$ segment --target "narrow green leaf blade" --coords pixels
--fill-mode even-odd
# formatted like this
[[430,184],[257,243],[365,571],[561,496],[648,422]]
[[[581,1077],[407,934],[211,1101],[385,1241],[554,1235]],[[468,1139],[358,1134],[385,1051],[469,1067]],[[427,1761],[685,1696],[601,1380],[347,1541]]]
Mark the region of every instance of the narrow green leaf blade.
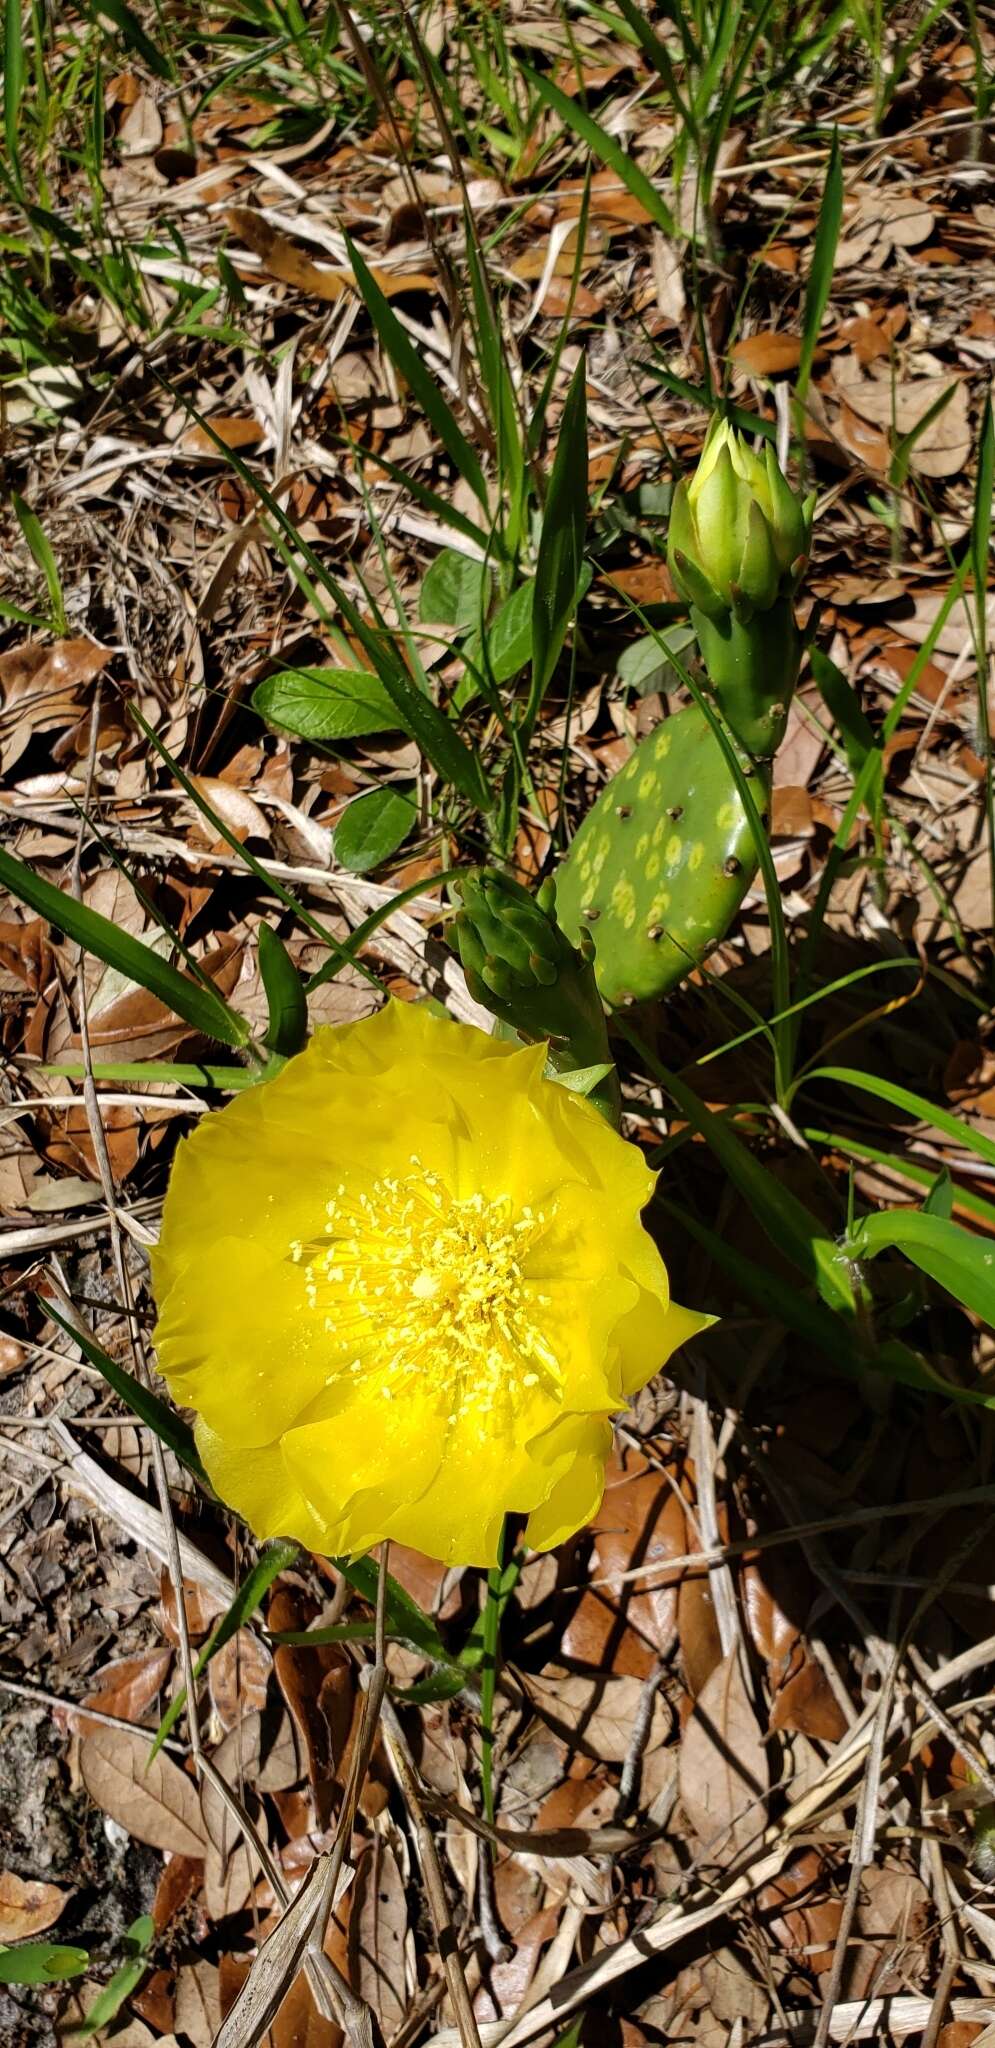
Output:
[[375,330],[383,347],[411,390],[456,467],[484,508],[488,508],[487,488],[477,455],[461,429],[451,409],[351,239],[346,236],[349,260]]
[[81,1348],[86,1358],[137,1417],[151,1429],[199,1483],[209,1489],[209,1483],[190,1428],[175,1411],[126,1369],[110,1358],[89,1331],[64,1317],[58,1307],[43,1294],[39,1294],[46,1312]]
[[989,1164],[995,1166],[995,1143],[964,1119],[959,1118],[923,1097],[878,1075],[844,1067],[827,1066],[811,1069],[805,1076],[806,1086],[814,1080],[823,1079],[866,1092],[930,1125],[973,1152]]
[[160,999],[167,1007],[201,1033],[233,1048],[247,1044],[250,1034],[247,1024],[230,1009],[221,996],[183,975],[150,948],[62,890],[40,878],[32,868],[0,848],[0,882],[51,924],[61,929],[84,948]]
[[656,188],[620,145],[586,110],[576,103],[549,78],[535,71],[529,64],[522,62],[520,68],[528,83],[548,107],[558,115],[564,126],[581,138],[599,159],[615,172],[628,191],[643,207],[651,220],[669,238],[677,237],[679,232],[674,216]]
[[838,132],[834,131],[804,303],[801,352],[796,381],[796,395],[799,406],[805,406],[818,339],[830,292],[842,219],[843,193],[842,171]]
[[858,1255],[871,1258],[887,1248],[899,1248],[916,1265],[990,1326],[995,1328],[995,1248],[990,1238],[978,1236],[940,1215],[910,1209],[877,1213],[862,1220],[858,1235]]
[[[292,1567],[300,1555],[300,1546],[288,1539],[278,1539],[266,1547],[239,1589],[229,1607],[213,1629],[196,1660],[193,1675],[197,1681],[213,1657],[253,1615],[276,1577],[283,1571]],[[170,1734],[184,1708],[187,1693],[183,1687],[170,1702],[157,1730],[148,1759],[150,1763]]]
[[258,938],[259,968],[268,1004],[268,1024],[263,1044],[284,1058],[289,1058],[302,1049],[307,1037],[308,1016],[304,985],[298,970],[278,936],[267,924],[260,923]]
[[534,724],[573,619],[581,588],[588,503],[588,454],[586,396],[586,359],[582,354],[572,378],[564,407],[542,527],[533,592],[532,619],[532,680],[526,723],[529,731]]

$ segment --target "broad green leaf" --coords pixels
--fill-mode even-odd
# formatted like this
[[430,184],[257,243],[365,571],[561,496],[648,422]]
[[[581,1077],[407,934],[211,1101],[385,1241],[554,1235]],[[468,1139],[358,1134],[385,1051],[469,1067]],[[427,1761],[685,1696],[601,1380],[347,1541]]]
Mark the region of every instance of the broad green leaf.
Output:
[[464,652],[468,665],[488,671],[494,682],[500,685],[509,682],[529,664],[532,656],[532,617],[534,585],[532,581],[519,585],[502,603],[484,630],[483,647],[478,633],[466,645]]
[[0,1947],[0,1983],[10,1984],[43,1985],[66,1980],[83,1974],[89,1966],[89,1953],[84,1949],[41,1942],[32,1942],[13,1947]]
[[916,1265],[983,1320],[995,1329],[995,1244],[991,1238],[978,1236],[941,1216],[911,1209],[881,1212],[862,1219],[855,1235],[856,1256],[871,1259],[887,1248],[899,1248]]
[[[194,1681],[198,1680],[213,1657],[252,1616],[276,1577],[283,1571],[291,1568],[300,1557],[300,1547],[290,1540],[279,1539],[267,1546],[237,1592],[230,1606],[215,1626],[198,1655],[193,1671]],[[157,1730],[149,1755],[149,1764],[170,1734],[184,1708],[187,1692],[182,1688],[170,1702]]]
[[454,549],[443,549],[436,556],[423,579],[419,599],[419,615],[423,622],[445,624],[458,629],[470,629],[478,625],[486,604],[489,579],[486,563]]
[[264,922],[259,925],[258,942],[259,967],[268,1006],[268,1024],[263,1044],[284,1058],[289,1058],[302,1049],[307,1037],[307,1006],[303,982],[296,966],[276,933]]
[[621,680],[640,695],[672,689],[679,678],[669,657],[670,649],[680,657],[688,655],[695,642],[694,629],[686,624],[679,623],[639,637],[622,650],[615,667]]
[[63,930],[81,946],[153,994],[200,1033],[235,1048],[249,1042],[249,1027],[224,1001],[218,993],[183,975],[145,944],[125,932],[108,919],[35,874],[34,870],[6,851],[0,849],[0,882],[51,924]]
[[346,242],[349,260],[380,343],[404,379],[456,467],[484,508],[488,508],[488,492],[476,452],[466,438],[439,387],[426,369],[421,356],[380,289],[355,245],[347,235]]
[[582,107],[561,90],[549,77],[537,72],[527,63],[521,62],[520,69],[529,84],[547,106],[553,110],[568,129],[581,138],[601,161],[614,171],[630,193],[645,210],[649,218],[670,239],[676,238],[679,232],[672,213],[655,186],[627,154],[621,145]]
[[349,802],[334,830],[334,849],[337,860],[351,872],[364,873],[386,860],[399,848],[417,821],[418,811],[413,791],[387,786],[372,790]]
[[332,667],[289,669],[261,681],[253,691],[252,704],[269,723],[306,739],[339,740],[404,729],[396,704],[378,677],[367,670],[353,671]]
[[202,1485],[209,1488],[209,1481],[197,1451],[193,1433],[177,1412],[107,1354],[87,1330],[69,1321],[47,1296],[40,1295],[45,1311],[77,1343],[92,1366],[99,1371],[109,1386],[140,1420],[150,1427],[163,1443]]
[[543,518],[533,590],[532,625],[532,677],[526,727],[533,728],[572,622],[581,591],[588,504],[588,456],[586,398],[586,357],[581,355],[571,381],[561,419],[553,467]]

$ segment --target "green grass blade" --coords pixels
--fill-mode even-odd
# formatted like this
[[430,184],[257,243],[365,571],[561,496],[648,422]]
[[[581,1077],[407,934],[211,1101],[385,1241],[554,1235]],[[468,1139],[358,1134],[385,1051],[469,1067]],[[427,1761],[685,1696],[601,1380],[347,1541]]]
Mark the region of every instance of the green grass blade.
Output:
[[928,1100],[899,1085],[876,1075],[844,1067],[826,1066],[811,1068],[805,1075],[805,1086],[815,1080],[824,1080],[868,1093],[932,1126],[989,1164],[995,1166],[995,1143],[981,1132]]
[[20,158],[20,115],[25,76],[25,62],[23,40],[22,0],[6,0],[4,16],[4,124],[8,158],[13,175],[12,182],[17,193],[23,191],[23,179]]
[[350,263],[375,330],[383,348],[407,384],[437,434],[458,472],[465,480],[484,509],[488,510],[488,492],[477,454],[463,433],[451,409],[354,244],[347,236],[346,241]]
[[[94,1063],[91,1069],[95,1082],[175,1083],[193,1088],[238,1091],[255,1084],[262,1076],[248,1067],[148,1061],[144,1062]],[[84,1077],[87,1071],[82,1061],[67,1063],[45,1063],[40,1070],[46,1074],[76,1079]]]
[[[265,1548],[224,1614],[218,1621],[198,1655],[193,1671],[195,1683],[200,1678],[213,1657],[253,1615],[276,1577],[283,1571],[291,1568],[300,1557],[300,1547],[294,1541],[279,1539]],[[183,1687],[170,1702],[156,1732],[148,1757],[149,1765],[170,1734],[184,1708],[187,1690]]]
[[249,1028],[221,997],[187,978],[143,943],[61,889],[43,880],[35,871],[5,850],[0,849],[0,882],[50,924],[64,931],[85,949],[161,1000],[168,1008],[202,1034],[232,1047],[245,1046],[250,1038]]
[[16,491],[12,491],[11,500],[21,531],[34,561],[44,577],[49,598],[53,629],[58,637],[66,633],[66,616],[64,599],[56,559],[50,543],[37,516]]
[[800,357],[795,386],[796,401],[800,410],[805,406],[818,339],[830,292],[842,219],[843,190],[842,171],[838,133],[834,131],[804,303]]
[[288,1059],[301,1050],[307,1038],[308,1012],[303,982],[295,965],[278,936],[267,924],[261,922],[258,933],[259,968],[268,1004],[268,1023],[263,1042],[270,1050]]
[[150,39],[137,16],[124,0],[93,0],[93,5],[85,10],[88,18],[99,24],[109,21],[118,29],[127,47],[139,55],[154,75],[165,81],[174,81],[176,77],[175,65],[157,47]]
[[588,503],[588,452],[586,398],[586,357],[582,354],[574,372],[563,409],[551,479],[543,519],[532,602],[532,672],[530,693],[524,723],[527,737],[532,732],[576,609],[582,579]]
[[677,1075],[662,1065],[636,1031],[620,1017],[617,1026],[641,1057],[650,1072],[670,1094],[684,1118],[702,1136],[774,1245],[815,1284],[828,1308],[848,1314],[854,1311],[854,1293],[833,1239],[827,1236],[821,1223],[792,1192],[782,1185],[752,1154],[725,1120],[715,1115]]
[[713,1231],[688,1212],[687,1208],[658,1195],[655,1203],[694,1238],[766,1318],[780,1322],[826,1358],[834,1369],[858,1381],[872,1371],[880,1371],[901,1383],[927,1393],[942,1390],[963,1401],[973,1398],[964,1391],[940,1380],[917,1354],[893,1339],[865,1354],[858,1347],[856,1323],[807,1299],[800,1291],[734,1248],[725,1237]]
[[678,237],[679,231],[673,215],[656,188],[615,139],[583,108],[572,100],[550,79],[537,72],[524,61],[521,65],[521,72],[548,108],[557,114],[567,129],[573,131],[609,169],[613,169],[623,185],[645,210],[652,221],[670,239]]
[[995,419],[990,389],[986,399],[981,432],[970,545],[974,598],[979,748],[985,769],[985,801],[992,919],[995,923],[995,797],[988,690],[990,636],[988,626],[988,572],[995,489]]
[[[805,1124],[802,1128],[802,1134],[808,1143],[828,1147],[854,1159],[883,1167],[927,1191],[936,1179],[936,1167],[911,1160],[881,1147],[859,1142],[850,1136]],[[965,1209],[981,1223],[995,1227],[995,1204],[954,1182],[951,1186],[953,1203]]]
[[100,1373],[112,1390],[145,1425],[149,1427],[198,1483],[209,1489],[209,1482],[198,1452],[192,1431],[175,1410],[163,1401],[132,1374],[109,1356],[85,1327],[69,1320],[47,1296],[40,1292],[39,1297],[47,1313],[79,1346],[90,1364]]
[[[885,1249],[898,1248],[916,1265],[989,1326],[995,1328],[995,1256],[990,1241],[939,1215],[909,1209],[882,1212],[865,1217],[859,1224],[852,1240],[857,1258],[872,1259]],[[989,1397],[995,1406],[995,1395]]]
[[615,0],[618,8],[651,65],[659,73],[679,119],[696,146],[700,146],[700,131],[691,105],[681,92],[669,51],[633,0]]

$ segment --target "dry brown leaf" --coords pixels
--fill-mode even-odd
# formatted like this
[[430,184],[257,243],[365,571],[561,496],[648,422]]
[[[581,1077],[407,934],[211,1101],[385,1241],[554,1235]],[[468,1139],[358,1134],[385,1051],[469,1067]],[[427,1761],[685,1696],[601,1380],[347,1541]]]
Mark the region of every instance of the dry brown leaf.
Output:
[[[583,1754],[603,1761],[622,1762],[626,1758],[632,1737],[634,1720],[643,1699],[643,1682],[632,1676],[600,1676],[596,1678],[563,1672],[552,1664],[540,1675],[529,1678],[529,1689],[545,1719]],[[669,1739],[671,1721],[666,1705],[657,1694],[649,1736],[643,1754],[645,1759]]]
[[177,2033],[187,2036],[192,2048],[210,2048],[221,2023],[221,2015],[218,1968],[206,1960],[183,1966],[178,1972],[175,1997],[175,2025]]
[[757,1895],[757,1908],[767,1921],[770,1934],[785,1950],[817,1975],[823,1974],[831,1967],[842,1914],[842,1898],[828,1892],[825,1863],[813,1847],[807,1847],[798,1851]]
[[[256,210],[245,207],[232,207],[225,213],[228,223],[271,275],[310,296],[332,302],[357,289],[351,270],[318,264],[302,245],[294,242]],[[402,272],[385,270],[372,265],[371,273],[384,295],[389,298],[404,292],[417,291],[434,293],[438,292],[438,280],[433,274],[421,271]]]
[[[269,841],[270,825],[261,808],[249,794],[223,778],[200,776],[194,776],[190,778],[192,786],[240,842],[253,838]],[[213,844],[216,836],[215,830],[210,821],[197,811],[197,827]]]
[[209,1666],[208,1681],[212,1702],[224,1729],[230,1730],[249,1713],[261,1713],[265,1705],[269,1681],[272,1670],[272,1655],[255,1631],[249,1628],[242,1628],[215,1653]]
[[966,380],[956,375],[919,377],[893,383],[891,377],[864,378],[855,363],[844,358],[834,362],[833,377],[841,396],[859,419],[886,432],[892,427],[899,438],[909,433],[944,393],[953,387],[951,398],[916,443],[911,456],[911,467],[923,474],[940,477],[960,472],[971,453],[972,441],[969,408],[969,389]]
[[[93,1687],[85,1696],[81,1704],[117,1718],[139,1724],[166,1682],[173,1660],[172,1649],[161,1647],[131,1657],[114,1661],[97,1674]],[[93,1732],[99,1725],[74,1710],[71,1717],[72,1724],[85,1734]]]
[[473,2003],[478,2021],[486,2022],[511,2015],[518,2010],[533,1980],[543,1948],[555,1937],[560,1917],[555,1908],[547,1907],[533,1915],[518,1931],[512,1953],[488,1969],[486,1981]]
[[10,1870],[0,1870],[0,1942],[15,1942],[42,1933],[56,1923],[67,1901],[68,1893],[49,1883],[23,1879]]
[[405,1888],[398,1862],[389,1839],[378,1831],[357,1864],[349,1922],[350,1980],[375,2013],[388,2040],[404,2020],[408,2005],[405,1968],[405,1945],[408,1923]]
[[904,1868],[889,1865],[882,1867],[872,1866],[863,1872],[855,1927],[860,1940],[851,1959],[846,1988],[848,1998],[892,1995],[924,1981],[927,1958],[925,1940],[931,1914],[929,1894],[919,1878]]
[[727,1863],[755,1842],[766,1822],[765,1797],[769,1784],[768,1757],[751,1699],[745,1685],[740,1657],[735,1646],[708,1679],[686,1724],[680,1750],[679,1779],[681,1800],[690,1822],[709,1857]]
[[136,1839],[179,1856],[204,1857],[205,1838],[195,1783],[162,1751],[149,1763],[150,1742],[148,1736],[100,1727],[82,1741],[79,1766],[85,1787],[92,1801]]
[[755,375],[771,375],[797,367],[801,356],[800,337],[768,330],[737,340],[730,350],[730,360],[740,369]]
[[[354,1669],[338,1645],[310,1647],[279,1645],[274,1654],[276,1678],[305,1745],[313,1798],[320,1827],[326,1827],[351,1728],[355,1698]],[[270,1629],[277,1633],[302,1630],[312,1621],[315,1609],[285,1588],[278,1588],[270,1602],[267,1619]]]
[[690,1574],[682,1580],[679,1591],[677,1621],[685,1680],[692,1699],[696,1699],[721,1661],[722,1652],[709,1575],[704,1571]]
[[[204,1831],[208,1841],[204,1877],[205,1902],[212,1919],[221,1920],[244,1909],[262,1869],[260,1860],[211,1778],[205,1777],[201,1787],[201,1811]],[[264,1845],[268,1839],[267,1814],[246,1780],[247,1753],[242,1726],[237,1723],[212,1757],[213,1767],[238,1796]],[[253,1744],[247,1755],[255,1754]]]

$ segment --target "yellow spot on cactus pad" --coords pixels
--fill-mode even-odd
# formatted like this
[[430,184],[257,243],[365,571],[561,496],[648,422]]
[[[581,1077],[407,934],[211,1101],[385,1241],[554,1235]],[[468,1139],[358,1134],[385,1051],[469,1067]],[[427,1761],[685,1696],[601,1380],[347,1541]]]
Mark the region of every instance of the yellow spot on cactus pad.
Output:
[[650,855],[645,864],[645,875],[647,879],[652,880],[659,871],[660,865],[660,854],[655,852]]
[[620,877],[616,882],[612,890],[610,900],[611,906],[620,917],[624,917],[627,912],[635,907],[635,891],[632,882],[626,878]]
[[622,921],[624,926],[627,930],[631,929],[635,922],[636,916],[635,907],[628,910],[625,914]]
[[717,814],[717,823],[720,829],[725,830],[734,828],[737,823],[738,814],[736,804],[730,801],[722,805]]
[[657,893],[654,899],[650,915],[653,922],[662,921],[670,906],[671,900],[670,891],[662,890]]
[[698,841],[694,844],[689,851],[687,864],[690,871],[695,872],[701,864],[704,857],[705,850],[703,842]]
[[667,829],[667,822],[665,818],[661,816],[653,827],[652,840],[655,847],[661,845]]
[[638,785],[637,794],[641,799],[646,800],[657,788],[657,779],[654,771],[648,770],[641,778]]
[[676,865],[680,858],[683,845],[682,838],[675,834],[669,838],[665,851],[665,857],[668,866],[672,867]]
[[660,756],[664,756],[669,752],[671,744],[671,734],[665,730],[657,733],[654,743],[656,753]]
[[649,848],[650,844],[650,833],[644,832],[640,836],[636,844],[635,852],[637,858],[643,859]]

